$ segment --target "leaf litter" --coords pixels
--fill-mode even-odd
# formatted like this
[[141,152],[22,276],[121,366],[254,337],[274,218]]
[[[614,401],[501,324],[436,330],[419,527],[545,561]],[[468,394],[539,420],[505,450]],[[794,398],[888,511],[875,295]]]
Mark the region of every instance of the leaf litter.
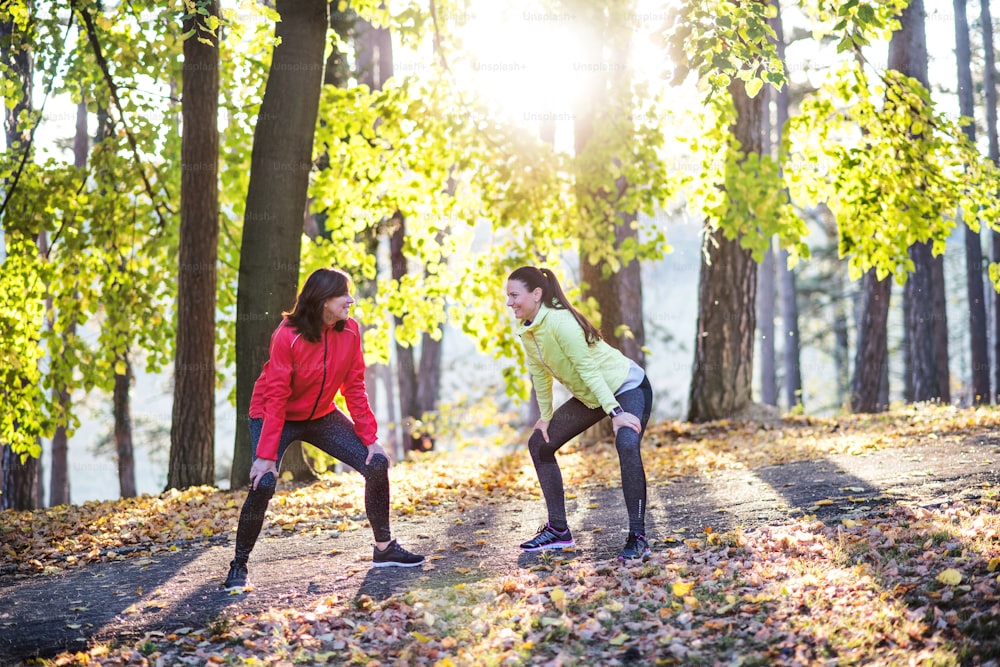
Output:
[[[273,608],[262,614],[238,614],[207,627],[152,633],[136,643],[102,644],[44,662],[51,665],[334,664],[426,666],[501,665],[994,665],[1000,664],[1000,515],[996,489],[989,486],[973,497],[922,507],[889,504],[828,524],[810,515],[752,530],[700,530],[662,537],[647,560],[623,565],[614,560],[589,562],[548,554],[532,567],[468,583],[415,582],[408,592],[384,599],[328,597],[310,608]],[[822,419],[789,417],[778,425],[664,422],[650,427],[643,454],[651,486],[673,478],[727,468],[756,467],[906,445],[930,437],[992,440],[1000,419],[996,410],[919,406],[889,414]],[[243,494],[204,487],[121,501],[0,514],[4,545],[2,566],[20,572],[43,572],[117,558],[148,558],[183,541],[231,539]],[[434,513],[539,496],[530,462],[522,451],[489,458],[445,456],[440,452],[397,464],[393,472],[395,513]],[[283,489],[275,497],[267,527],[270,531],[356,530],[364,526],[362,487],[336,473],[313,485]],[[560,460],[569,488],[616,483],[613,446],[569,447]]]

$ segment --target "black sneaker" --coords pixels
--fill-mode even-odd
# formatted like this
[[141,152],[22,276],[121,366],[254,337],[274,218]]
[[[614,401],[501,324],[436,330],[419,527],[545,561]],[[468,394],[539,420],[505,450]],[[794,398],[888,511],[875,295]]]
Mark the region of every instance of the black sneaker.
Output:
[[373,567],[413,567],[421,565],[425,562],[425,556],[414,554],[401,547],[394,538],[384,550],[380,550],[377,546],[374,547],[373,558]]
[[623,561],[627,559],[643,559],[650,554],[649,544],[645,536],[630,532],[628,536],[624,547],[618,556],[618,560]]
[[248,571],[247,564],[244,562],[233,560],[230,565],[230,569],[225,582],[222,586],[225,590],[230,591],[243,590],[248,587]]
[[534,538],[521,544],[520,547],[524,552],[534,552],[548,550],[560,549],[573,547],[575,544],[570,531],[568,528],[563,532],[559,532],[554,529],[548,524],[542,527]]

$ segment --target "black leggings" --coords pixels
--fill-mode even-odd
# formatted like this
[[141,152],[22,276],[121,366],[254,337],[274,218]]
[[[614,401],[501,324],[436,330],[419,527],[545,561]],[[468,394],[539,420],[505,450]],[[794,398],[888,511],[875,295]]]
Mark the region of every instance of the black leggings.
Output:
[[[547,507],[549,525],[557,529],[567,528],[564,488],[561,472],[554,453],[571,439],[608,416],[601,407],[590,409],[576,398],[572,398],[556,409],[548,426],[549,443],[545,443],[540,430],[535,430],[527,443]],[[622,408],[640,419],[642,428],[639,433],[628,427],[618,429],[615,442],[619,457],[623,492],[629,519],[629,531],[639,535],[645,535],[646,481],[639,445],[651,412],[652,392],[648,378],[644,378],[639,386],[615,396]]]
[[[343,414],[336,410],[320,418],[300,421],[286,421],[281,434],[277,455],[278,465],[287,447],[297,439],[307,442],[355,469],[366,478],[365,503],[367,516],[372,528],[376,542],[386,542],[391,540],[389,525],[389,508],[390,500],[388,474],[389,460],[381,455],[374,456],[370,464],[365,464],[369,449],[356,436],[353,423]],[[241,511],[236,535],[236,558],[245,562],[253,548],[261,530],[267,506],[276,489],[276,478],[269,472],[260,481],[256,489],[250,490]],[[249,423],[254,458],[263,425],[263,418],[250,418]]]

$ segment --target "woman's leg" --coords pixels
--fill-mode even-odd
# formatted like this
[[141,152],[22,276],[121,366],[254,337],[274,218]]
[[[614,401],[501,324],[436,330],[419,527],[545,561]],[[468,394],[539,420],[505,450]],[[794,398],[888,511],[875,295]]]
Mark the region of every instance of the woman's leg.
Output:
[[592,409],[587,407],[576,398],[572,398],[555,411],[548,427],[549,442],[545,442],[540,430],[535,430],[529,439],[528,446],[547,508],[549,526],[558,531],[565,531],[568,527],[566,515],[564,490],[561,471],[555,458],[555,452],[567,442],[601,420],[605,415],[600,408]]
[[642,433],[638,433],[630,428],[620,428],[616,436],[616,448],[619,455],[623,492],[629,519],[629,531],[635,535],[645,535],[645,517],[647,497],[646,488],[646,479],[639,446],[651,412],[652,395],[650,383],[646,377],[640,386],[617,395],[619,403],[625,411],[637,416],[641,421]]
[[[236,560],[245,565],[258,538],[263,522],[268,504],[276,489],[276,480],[273,474],[269,473],[259,481],[257,488],[249,491],[240,514],[236,538]],[[286,422],[281,434],[278,450],[276,465],[280,465],[281,458],[290,443],[301,438],[301,422]],[[255,457],[263,423],[263,419],[252,417],[249,421],[252,449],[251,461]]]
[[390,498],[388,474],[389,462],[387,458],[381,455],[374,456],[371,462],[366,464],[368,449],[356,435],[353,423],[339,411],[335,410],[329,414],[308,423],[308,427],[303,434],[302,439],[358,471],[365,479],[365,503],[367,516],[373,530],[374,538],[377,543],[391,542],[389,514]]

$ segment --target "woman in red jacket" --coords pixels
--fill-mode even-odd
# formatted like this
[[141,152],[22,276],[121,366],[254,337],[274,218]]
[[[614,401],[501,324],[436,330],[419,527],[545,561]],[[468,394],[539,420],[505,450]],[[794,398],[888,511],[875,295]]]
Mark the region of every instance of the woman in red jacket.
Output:
[[[262,527],[265,511],[276,487],[278,464],[289,443],[298,440],[308,442],[360,472],[366,479],[365,506],[375,539],[373,565],[377,567],[396,566],[410,567],[422,564],[425,557],[410,553],[392,539],[389,526],[389,457],[378,441],[376,422],[369,403],[364,382],[365,366],[358,323],[349,316],[354,300],[350,294],[350,278],[337,269],[318,269],[309,276],[293,307],[271,337],[269,358],[255,384],[249,411],[249,425],[254,455],[250,476],[251,489],[242,508],[237,531],[235,556],[224,586],[229,591],[247,586],[247,562]],[[346,402],[350,419],[337,408],[334,399],[339,390]]]

